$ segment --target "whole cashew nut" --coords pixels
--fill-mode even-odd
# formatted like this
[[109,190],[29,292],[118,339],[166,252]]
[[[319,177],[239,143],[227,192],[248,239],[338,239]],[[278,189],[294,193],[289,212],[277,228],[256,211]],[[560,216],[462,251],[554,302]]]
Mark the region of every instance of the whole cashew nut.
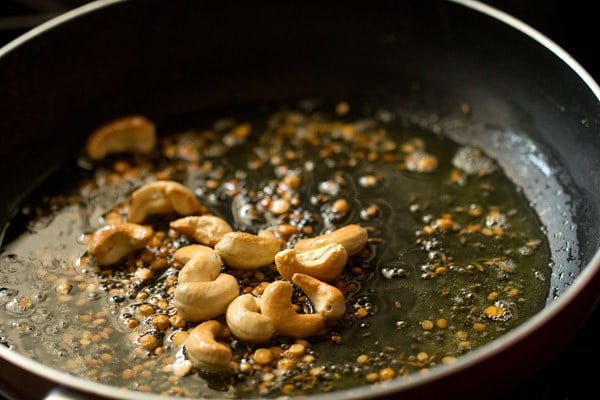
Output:
[[286,281],[279,280],[270,283],[265,289],[262,296],[261,307],[261,312],[271,320],[277,333],[294,338],[304,338],[320,334],[324,331],[326,321],[323,315],[319,314],[300,314],[296,312],[291,301],[293,290],[292,284]]
[[256,235],[244,232],[232,232],[225,234],[221,240],[215,245],[215,249],[225,263],[231,267],[241,269],[256,269],[270,264],[273,262],[275,255],[281,248],[281,242],[272,233],[265,231],[261,231]]
[[145,185],[133,192],[129,198],[128,217],[128,222],[140,223],[146,219],[150,214],[162,214],[174,212],[181,215],[189,215],[205,211],[204,207],[200,204],[194,194],[186,186],[174,181],[156,181]]
[[345,298],[342,292],[337,288],[308,275],[300,273],[294,273],[291,280],[307,295],[313,305],[315,312],[324,316],[329,321],[339,320],[344,314],[346,310]]
[[226,313],[226,318],[227,324],[232,334],[241,340],[252,343],[264,343],[271,339],[275,331],[272,321],[266,316],[260,313],[260,299],[248,293],[238,297],[229,304]]
[[203,245],[197,244],[190,244],[192,245],[187,245],[179,248],[174,252],[173,256],[175,260],[182,264],[186,264],[196,253],[200,251],[204,251],[203,249],[207,247]]
[[194,282],[206,282],[215,280],[220,273],[222,262],[220,257],[212,248],[205,246],[199,246],[195,251],[194,255],[186,262],[178,274],[178,280],[179,284]]
[[190,216],[178,219],[170,223],[171,228],[180,233],[188,236],[195,241],[206,246],[214,247],[222,238],[227,233],[232,232],[232,228],[224,219],[210,215],[206,215],[202,216]]
[[230,302],[234,300],[239,294],[239,285],[236,278],[228,274],[220,273],[214,281],[196,282],[189,282],[179,283],[176,288],[174,294],[174,305],[181,316],[187,320],[196,322],[211,319],[225,312]]
[[368,233],[364,228],[356,224],[350,224],[325,234],[316,237],[303,239],[299,240],[294,246],[294,249],[301,251],[311,250],[325,245],[331,243],[339,243],[344,247],[350,256],[358,253],[366,245],[368,238]]
[[303,251],[299,251],[295,249],[286,249],[281,251],[276,254],[274,259],[278,272],[287,279],[291,280],[293,274],[297,272],[307,274],[324,281],[331,281],[338,277],[348,260],[348,253],[344,247],[338,243],[329,243],[321,247],[315,249]]
[[118,262],[120,259],[133,252],[144,247],[152,238],[154,233],[152,228],[148,226],[144,226],[132,223],[120,223],[105,226],[95,231],[92,235],[87,247],[88,253],[95,258],[96,262],[102,266],[107,266]]
[[156,140],[156,132],[155,125],[143,116],[127,116],[107,123],[96,129],[88,138],[86,145],[86,154],[93,160],[100,160],[112,153],[132,152],[137,153],[149,153],[154,148]]
[[221,324],[215,320],[210,320],[197,325],[190,333],[184,344],[185,353],[191,362],[199,368],[209,372],[221,372],[229,368],[232,358],[232,352],[230,348],[224,344],[217,341],[215,338],[221,329]]

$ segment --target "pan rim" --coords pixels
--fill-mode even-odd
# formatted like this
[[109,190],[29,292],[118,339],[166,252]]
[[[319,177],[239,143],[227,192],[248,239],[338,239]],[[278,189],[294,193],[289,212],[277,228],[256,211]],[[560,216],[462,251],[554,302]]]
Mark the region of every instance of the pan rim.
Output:
[[[452,365],[440,365],[433,369],[426,375],[413,375],[389,381],[375,387],[367,385],[325,394],[318,394],[303,397],[314,399],[365,399],[395,394],[456,374],[473,367],[487,359],[492,358],[520,342],[545,325],[559,314],[580,295],[581,291],[600,277],[600,250],[597,250],[593,257],[574,280],[572,285],[557,299],[519,326],[494,341],[458,358]],[[122,399],[165,399],[162,395],[143,393],[95,382],[57,370],[0,345],[0,357],[15,365],[61,386],[105,398]],[[493,7],[475,0],[445,0],[473,10],[499,21],[523,33],[549,50],[569,67],[585,84],[600,102],[600,87],[588,72],[568,53],[548,37],[522,21]],[[105,7],[128,0],[96,0],[57,16],[32,29],[0,48],[0,59],[19,46],[45,32],[71,20]]]

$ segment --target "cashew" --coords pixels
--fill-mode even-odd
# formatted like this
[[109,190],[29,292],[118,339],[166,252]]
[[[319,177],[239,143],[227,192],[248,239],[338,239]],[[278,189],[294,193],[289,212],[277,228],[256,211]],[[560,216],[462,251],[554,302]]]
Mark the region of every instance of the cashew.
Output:
[[263,343],[268,341],[273,336],[275,331],[273,324],[269,318],[260,313],[260,299],[248,293],[238,297],[229,304],[226,313],[226,319],[228,327],[234,336],[243,341],[254,343]]
[[87,247],[88,253],[95,258],[96,262],[102,266],[110,265],[115,263],[125,256],[145,246],[152,238],[154,233],[152,228],[132,223],[120,223],[118,224],[108,225],[95,231],[92,235]]
[[222,262],[220,257],[212,248],[205,246],[197,247],[193,256],[185,264],[178,274],[178,280],[179,284],[194,282],[206,282],[215,280],[220,273]]
[[206,246],[214,247],[222,238],[227,233],[232,232],[232,228],[224,219],[210,215],[206,215],[202,216],[190,216],[175,220],[170,223],[171,228],[180,233],[188,236],[195,241]]
[[271,233],[266,231],[262,231],[255,235],[244,232],[232,232],[225,234],[221,240],[215,245],[215,249],[225,263],[231,267],[241,269],[256,269],[270,264],[273,262],[275,255],[281,248],[281,242]]
[[196,282],[189,282],[179,283],[175,290],[173,303],[180,315],[188,321],[200,321],[209,319],[217,316],[225,312],[230,302],[234,300],[239,294],[239,286],[236,278],[228,274],[220,273],[214,281]]
[[109,154],[114,153],[132,152],[137,153],[149,153],[154,148],[156,140],[156,134],[155,125],[143,116],[129,116],[114,120],[101,126],[93,132],[89,137],[86,144],[86,151],[89,157],[93,160],[101,160]]
[[230,348],[224,344],[217,341],[215,338],[221,329],[221,324],[215,320],[210,320],[197,325],[190,333],[184,344],[184,348],[187,356],[192,363],[199,368],[209,372],[222,372],[229,368],[232,358],[232,352]]
[[303,239],[300,240],[295,244],[294,249],[302,251],[318,248],[330,243],[339,243],[345,248],[349,255],[357,254],[365,245],[368,239],[368,235],[366,229],[356,224],[350,224],[330,232],[316,237]]
[[272,282],[266,287],[262,295],[261,308],[262,314],[270,318],[277,333],[294,338],[304,338],[316,335],[324,332],[326,319],[320,314],[297,314],[291,301],[293,290],[292,284],[286,281],[281,280]]
[[146,219],[150,214],[162,214],[174,212],[181,215],[189,215],[202,212],[205,210],[198,201],[193,193],[183,185],[174,181],[156,181],[145,185],[133,192],[129,199],[128,222],[140,223]]
[[200,251],[204,251],[203,249],[207,247],[203,245],[197,244],[192,244],[181,247],[174,252],[173,256],[175,260],[185,265],[196,253]]
[[295,249],[286,249],[281,251],[276,254],[274,259],[277,269],[282,276],[291,281],[293,274],[297,272],[307,274],[326,282],[332,281],[340,274],[347,262],[348,258],[348,253],[342,245],[337,243],[329,243],[324,246],[305,251],[299,251]]
[[345,298],[342,292],[337,288],[309,275],[298,273],[292,275],[292,281],[308,296],[314,308],[316,313],[323,315],[327,320],[332,321],[339,320],[344,314],[346,310]]

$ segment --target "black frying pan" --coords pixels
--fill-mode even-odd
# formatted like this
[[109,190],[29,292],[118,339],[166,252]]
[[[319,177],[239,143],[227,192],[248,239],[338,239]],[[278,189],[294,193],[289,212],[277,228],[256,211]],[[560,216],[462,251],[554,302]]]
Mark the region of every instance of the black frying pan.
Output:
[[[475,2],[430,1],[336,2],[307,1],[300,3],[227,1],[102,1],[92,3],[39,27],[0,50],[0,182],[0,222],[4,225],[22,198],[51,171],[80,149],[89,131],[112,117],[138,112],[158,121],[197,109],[294,100],[309,97],[334,100],[342,98],[374,106],[385,105],[427,125],[435,124],[458,141],[481,145],[499,161],[535,205],[550,233],[555,268],[547,307],[528,322],[498,340],[459,359],[455,364],[436,368],[428,375],[395,380],[387,385],[329,394],[325,398],[359,398],[391,396],[464,398],[488,390],[485,377],[502,375],[505,385],[494,392],[498,394],[516,384],[550,360],[576,332],[597,303],[600,286],[600,221],[600,89],[575,61],[535,31]],[[53,370],[0,347],[1,380],[4,393],[17,399],[61,395],[77,398],[139,398],[143,395],[89,382]],[[456,124],[463,102],[472,106],[470,120]],[[516,140],[494,141],[501,134]],[[537,151],[529,151],[527,143],[534,143]]]

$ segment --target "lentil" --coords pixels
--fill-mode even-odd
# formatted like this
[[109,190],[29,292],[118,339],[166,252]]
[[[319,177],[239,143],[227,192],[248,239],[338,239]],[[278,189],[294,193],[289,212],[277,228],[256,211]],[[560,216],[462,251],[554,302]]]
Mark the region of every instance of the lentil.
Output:
[[270,350],[265,348],[257,348],[252,356],[252,359],[259,365],[264,365],[268,364],[272,361],[273,357],[273,356]]
[[441,318],[436,321],[436,326],[440,329],[445,329],[448,327],[448,323],[447,319],[443,318]]
[[139,338],[139,342],[140,344],[145,350],[152,351],[157,348],[159,344],[157,340],[153,335],[147,334],[145,335],[144,335]]
[[383,381],[391,379],[395,377],[395,371],[391,368],[388,368],[390,367],[382,369],[379,373],[379,380]]
[[[283,247],[293,247],[295,241],[356,220],[366,223],[369,234],[367,246],[351,258],[341,274],[331,283],[345,294],[348,311],[339,323],[332,324],[324,334],[308,340],[293,341],[281,336],[261,345],[239,342],[226,327],[216,337],[232,347],[234,357],[228,377],[221,384],[233,397],[250,393],[271,395],[322,392],[355,385],[357,373],[368,382],[379,382],[416,372],[425,373],[438,362],[452,363],[458,355],[490,340],[515,324],[510,310],[524,305],[521,265],[539,264],[546,248],[535,232],[535,220],[492,204],[500,179],[487,162],[472,171],[465,167],[465,157],[486,157],[480,152],[461,151],[462,147],[435,137],[407,138],[405,126],[392,136],[389,127],[370,117],[349,123],[354,108],[340,102],[335,112],[345,120],[329,120],[317,113],[275,112],[264,125],[227,119],[216,121],[205,130],[193,130],[161,136],[154,155],[119,156],[93,166],[76,195],[46,197],[34,213],[43,217],[46,209],[103,210],[104,217],[89,224],[126,222],[127,202],[113,204],[115,198],[125,199],[132,187],[160,179],[184,181],[213,214],[231,215],[237,229],[251,231],[268,228],[280,240]],[[72,307],[78,320],[69,327],[57,343],[85,350],[86,361],[69,360],[58,367],[75,374],[84,368],[89,378],[144,391],[183,396],[214,396],[202,372],[193,368],[182,347],[195,324],[180,317],[172,301],[182,263],[172,259],[175,250],[190,243],[190,239],[168,228],[168,221],[160,216],[149,222],[156,231],[147,247],[114,265],[98,270],[93,258],[84,255],[71,265],[47,248],[34,256],[60,262],[43,262],[36,272],[50,283],[49,295]],[[249,272],[235,271],[223,264],[222,271],[236,275],[242,291],[260,297],[268,283],[279,278],[273,265]],[[32,294],[24,294],[0,312],[33,311],[42,300]],[[313,304],[296,289],[292,300],[297,313],[313,312]],[[14,331],[26,335],[33,329],[25,323],[17,323]],[[384,271],[402,271],[386,274],[386,290],[375,285]],[[454,169],[445,147],[459,155]],[[76,239],[84,246],[90,235],[85,231]],[[403,332],[389,339],[381,332]],[[97,312],[108,301],[110,312]],[[312,156],[316,149],[324,159]],[[19,260],[36,259],[27,254]],[[453,283],[458,278],[465,287]],[[442,299],[444,307],[434,305]]]
[[434,323],[430,320],[423,320],[421,323],[421,327],[425,330],[429,330],[433,329],[434,325]]
[[361,354],[361,355],[357,357],[356,362],[360,364],[366,363],[370,360],[369,356],[365,354]]

